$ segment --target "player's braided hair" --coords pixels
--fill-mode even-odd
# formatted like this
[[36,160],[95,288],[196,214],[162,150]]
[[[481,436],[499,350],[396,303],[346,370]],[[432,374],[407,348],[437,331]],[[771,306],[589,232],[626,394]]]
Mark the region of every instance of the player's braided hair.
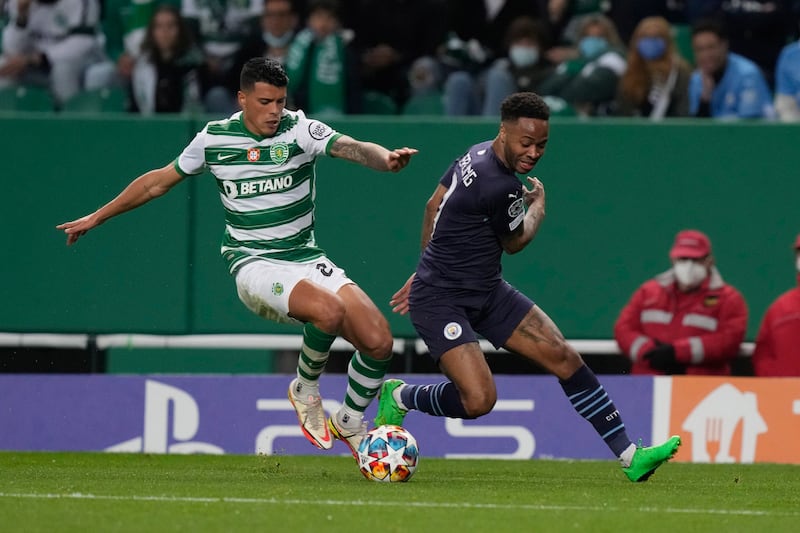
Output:
[[550,112],[548,105],[538,94],[531,92],[519,92],[510,95],[504,99],[501,105],[501,121],[515,121],[520,118],[531,118],[545,120],[549,120]]
[[248,60],[242,68],[240,76],[240,88],[243,90],[251,90],[257,82],[263,82],[276,87],[284,87],[288,85],[288,77],[283,67],[278,61],[269,58],[257,57]]

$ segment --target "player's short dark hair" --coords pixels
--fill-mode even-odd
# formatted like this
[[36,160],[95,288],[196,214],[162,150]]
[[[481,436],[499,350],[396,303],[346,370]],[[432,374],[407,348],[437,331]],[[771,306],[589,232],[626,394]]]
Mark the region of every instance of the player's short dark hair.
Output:
[[531,118],[545,120],[549,120],[550,114],[549,106],[538,94],[531,92],[519,92],[510,95],[503,100],[500,111],[502,122],[515,121],[520,118]]
[[286,87],[288,84],[288,77],[281,63],[273,59],[260,57],[248,59],[242,68],[240,76],[240,89],[244,91],[253,89],[257,82],[263,82],[276,87]]

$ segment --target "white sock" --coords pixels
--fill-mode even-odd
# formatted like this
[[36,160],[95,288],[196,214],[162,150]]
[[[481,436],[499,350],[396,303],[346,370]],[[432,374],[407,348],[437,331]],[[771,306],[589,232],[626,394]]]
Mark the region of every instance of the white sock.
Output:
[[628,468],[631,464],[634,455],[637,448],[635,444],[631,443],[622,453],[619,457],[619,460],[623,468]]
[[410,409],[402,402],[401,395],[401,390],[407,385],[403,384],[395,388],[392,392],[392,396],[395,401],[400,408],[406,411]]
[[337,420],[341,427],[348,429],[356,429],[360,427],[363,417],[363,413],[355,410],[345,404],[337,414]]
[[300,386],[300,392],[298,393],[298,397],[306,398],[309,396],[320,396],[319,382],[309,382],[298,375],[297,382]]

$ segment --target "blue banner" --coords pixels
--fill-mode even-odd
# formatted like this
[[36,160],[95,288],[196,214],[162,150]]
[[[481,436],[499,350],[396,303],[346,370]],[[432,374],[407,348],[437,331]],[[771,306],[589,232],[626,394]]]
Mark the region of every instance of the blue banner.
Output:
[[[292,376],[200,376],[0,375],[0,450],[144,452],[148,453],[289,454],[349,453],[343,443],[336,443],[332,451],[317,450],[303,437],[286,394]],[[416,438],[423,456],[443,457],[612,459],[611,453],[590,425],[574,411],[554,376],[496,376],[498,400],[493,412],[475,420],[448,419],[411,411],[403,424]],[[651,377],[600,376],[603,383],[619,409],[632,440],[643,438],[646,444],[652,432],[653,382]],[[342,403],[348,378],[344,375],[323,375],[320,387],[328,413],[334,413]],[[410,383],[423,384],[443,381],[439,375],[399,376]],[[374,416],[377,401],[367,411],[368,421]]]

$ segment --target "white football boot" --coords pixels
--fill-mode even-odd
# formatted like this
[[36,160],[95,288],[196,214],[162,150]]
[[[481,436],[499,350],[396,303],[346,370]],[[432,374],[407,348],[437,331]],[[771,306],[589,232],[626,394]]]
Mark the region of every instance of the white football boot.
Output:
[[298,420],[304,435],[316,447],[327,450],[333,447],[333,438],[330,433],[322,403],[319,393],[313,394],[304,393],[302,384],[296,377],[290,384],[288,391],[288,397],[297,414]]

